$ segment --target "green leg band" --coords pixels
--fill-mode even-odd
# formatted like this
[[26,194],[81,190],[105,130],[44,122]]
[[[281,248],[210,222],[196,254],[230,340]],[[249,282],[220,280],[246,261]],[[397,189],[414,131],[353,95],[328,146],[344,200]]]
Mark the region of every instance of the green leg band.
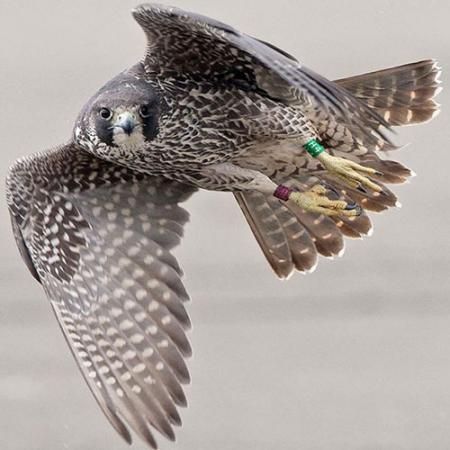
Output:
[[313,157],[316,157],[322,153],[325,149],[321,144],[314,139],[312,139],[309,141],[303,146],[308,153]]

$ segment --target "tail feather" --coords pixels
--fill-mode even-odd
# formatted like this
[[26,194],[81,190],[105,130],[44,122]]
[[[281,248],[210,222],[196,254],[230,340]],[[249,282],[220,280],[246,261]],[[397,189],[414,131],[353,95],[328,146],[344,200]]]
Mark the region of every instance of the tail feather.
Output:
[[408,168],[396,161],[390,160],[383,160],[379,158],[374,154],[368,154],[360,159],[360,164],[375,169],[384,175],[378,176],[374,175],[374,178],[381,183],[400,184],[405,182],[410,177],[415,174]]
[[268,205],[269,205],[277,216],[282,226],[285,233],[291,254],[292,259],[295,269],[302,271],[309,271],[313,269],[317,262],[317,255],[315,251],[315,245],[313,240],[297,216],[296,216],[277,199],[270,196],[265,198]]
[[[364,210],[379,212],[398,205],[397,198],[385,185],[385,183],[403,183],[412,173],[408,168],[395,161],[381,159],[374,151],[345,151],[338,146],[332,146],[331,152],[336,155],[351,159],[366,166],[374,168],[383,174],[372,177],[383,187],[384,194],[372,192],[364,192],[350,187],[320,168],[311,170],[304,176],[297,176],[295,180],[273,179],[277,182],[285,184],[303,192],[320,182],[332,188],[340,198],[348,202],[353,201],[358,203],[363,209],[361,216],[351,218],[341,217],[332,218],[306,212],[300,208],[282,203],[273,197],[256,192],[243,192],[234,194],[259,244],[275,273],[281,278],[287,278],[293,270],[306,271],[315,267],[318,254],[333,256],[341,253],[344,247],[343,236],[358,238],[370,233],[372,228],[371,221]],[[435,60],[427,60],[401,66],[339,80],[336,82],[371,107],[392,126],[409,125],[428,121],[438,113],[439,107],[434,98],[440,90],[439,81],[440,70]],[[381,145],[374,150],[388,150],[394,147]]]
[[292,272],[292,259],[288,241],[284,231],[279,221],[266,201],[265,196],[255,191],[256,192],[239,192],[234,194],[250,226],[250,227],[266,258],[273,269],[280,278],[285,278]]
[[392,126],[398,126],[415,124],[427,121],[434,117],[439,112],[439,104],[432,99],[441,91],[439,77],[441,72],[436,60],[426,60],[418,62],[342,79],[334,81],[374,109]]
[[300,208],[295,208],[295,215],[309,233],[314,243],[317,252],[326,257],[332,257],[341,254],[344,248],[343,236],[336,225],[333,220],[326,216],[306,212]]
[[336,224],[344,236],[356,239],[357,238],[361,238],[366,235],[370,235],[372,230],[372,225],[370,219],[364,211],[362,211],[361,215],[357,217],[350,217],[334,218]]
[[272,268],[280,278],[287,278],[293,270],[306,271],[310,270],[316,265],[317,257],[314,244],[309,235],[294,215],[277,200],[255,191],[256,192],[238,192],[234,194],[236,199],[242,210],[259,245]]
[[[317,263],[318,254],[328,257],[340,255],[344,249],[344,243],[343,236],[359,238],[370,233],[372,226],[370,220],[364,211],[359,217],[337,218],[332,218],[306,212],[298,207],[290,205],[289,209],[276,198],[253,191],[251,192],[238,192],[234,195],[244,214],[259,245],[272,268],[280,278],[288,278],[294,269],[302,272],[311,271]],[[311,177],[307,180],[290,180],[289,186],[300,191],[308,190],[312,185],[326,181],[316,177]],[[339,192],[339,197],[351,203],[351,197],[344,192]],[[339,188],[328,183],[336,192]]]
[[384,194],[373,192],[362,192],[348,186],[324,170],[306,178],[292,179],[285,183],[295,190],[302,191],[308,190],[314,185],[320,183],[330,188],[337,197],[350,203],[355,201],[364,209],[359,217],[327,217],[323,215],[309,213],[294,205],[284,204],[272,196],[268,196],[255,191],[247,192],[239,192],[234,194],[245,216],[256,239],[271,267],[280,278],[287,278],[294,269],[302,272],[309,271],[315,267],[318,253],[329,258],[343,253],[344,247],[344,236],[358,238],[370,234],[372,227],[370,219],[364,210],[379,212],[397,205],[397,198],[390,190],[380,183],[383,188]]

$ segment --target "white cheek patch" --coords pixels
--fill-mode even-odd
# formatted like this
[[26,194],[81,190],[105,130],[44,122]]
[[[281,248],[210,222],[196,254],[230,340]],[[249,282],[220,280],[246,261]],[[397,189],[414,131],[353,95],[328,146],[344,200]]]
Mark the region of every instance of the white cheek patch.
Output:
[[124,132],[120,130],[113,130],[113,142],[115,145],[125,149],[130,150],[143,147],[145,144],[145,139],[141,129],[134,129],[130,136]]

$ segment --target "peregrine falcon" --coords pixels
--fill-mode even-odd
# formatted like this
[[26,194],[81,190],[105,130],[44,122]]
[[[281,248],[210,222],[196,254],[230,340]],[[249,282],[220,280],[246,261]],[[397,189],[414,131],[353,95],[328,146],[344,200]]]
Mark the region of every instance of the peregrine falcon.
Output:
[[370,232],[371,224],[366,211],[381,211],[396,205],[396,197],[384,184],[404,182],[413,172],[399,163],[381,157],[384,152],[397,148],[388,137],[391,127],[424,122],[436,115],[439,69],[433,59],[330,82],[307,68],[284,51],[218,21],[170,7],[144,3],[132,12],[149,41],[143,60],[106,83],[85,105],[76,122],[72,138],[64,145],[20,159],[11,168],[7,178],[7,199],[18,249],[33,276],[44,288],[66,339],[89,388],[109,422],[128,443],[132,443],[129,428],[155,449],[154,429],[174,441],[173,427],[181,424],[178,408],[187,405],[182,386],[190,381],[185,359],[192,354],[186,334],[191,325],[185,307],[189,297],[181,281],[182,271],[171,251],[180,241],[189,214],[179,205],[199,188],[233,193],[270,265],[280,278],[287,278],[294,270],[308,271],[315,267],[318,254],[334,256],[343,250],[343,236],[360,237]]

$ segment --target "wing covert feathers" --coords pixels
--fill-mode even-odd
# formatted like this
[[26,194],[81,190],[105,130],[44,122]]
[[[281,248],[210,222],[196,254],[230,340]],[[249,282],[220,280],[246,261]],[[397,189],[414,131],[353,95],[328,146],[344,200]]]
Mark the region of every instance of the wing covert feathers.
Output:
[[133,10],[134,18],[142,28],[147,37],[147,47],[144,64],[147,71],[169,76],[174,73],[209,79],[224,80],[230,84],[234,82],[244,83],[251,89],[261,89],[262,85],[270,96],[277,93],[287,98],[294,96],[296,102],[310,108],[311,115],[320,110],[330,122],[337,121],[345,124],[357,135],[372,143],[381,140],[387,144],[391,143],[382,130],[391,126],[379,114],[339,85],[330,81],[304,66],[288,54],[274,46],[242,33],[230,26],[209,18],[173,7],[153,4],[144,4]]
[[[433,99],[439,90],[439,69],[435,61],[429,60],[330,82],[301,64],[296,59],[274,46],[244,34],[230,26],[206,17],[163,5],[144,4],[134,10],[133,15],[146,34],[148,43],[144,64],[149,72],[173,74],[180,73],[220,80],[225,76],[228,83],[233,83],[234,78],[252,88],[257,88],[287,104],[303,105],[306,112],[313,118],[319,110],[321,115],[317,128],[323,142],[334,154],[356,160],[385,173],[378,181],[382,183],[401,183],[412,173],[396,161],[383,161],[374,152],[396,149],[384,133],[389,127],[423,122],[433,117],[438,112],[438,105]],[[365,213],[359,221],[337,220],[314,217],[302,211],[287,210],[266,197],[249,193],[237,193],[236,197],[263,252],[276,273],[283,278],[289,275],[293,269],[308,270],[314,266],[317,253],[329,256],[339,254],[343,248],[342,234],[358,237],[371,231],[370,221]],[[306,174],[335,187],[341,196],[361,202],[367,210],[381,211],[396,204],[396,197],[386,188],[384,198],[345,188],[338,180],[332,179],[318,168]]]

